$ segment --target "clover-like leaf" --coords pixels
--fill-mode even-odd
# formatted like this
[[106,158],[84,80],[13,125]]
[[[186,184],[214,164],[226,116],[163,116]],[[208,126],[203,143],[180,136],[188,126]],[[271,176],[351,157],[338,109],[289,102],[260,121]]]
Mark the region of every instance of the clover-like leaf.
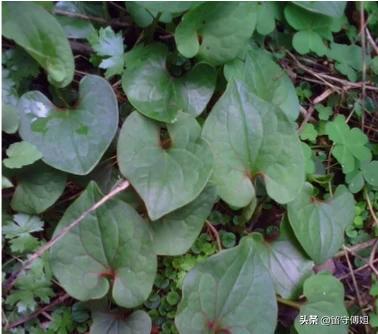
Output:
[[311,12],[333,17],[339,17],[343,15],[346,5],[346,1],[321,1],[323,2],[315,1],[293,1],[295,4]]
[[363,174],[360,170],[355,170],[350,173],[346,174],[345,179],[345,180],[348,185],[349,190],[354,194],[354,193],[358,193],[363,187],[365,183],[364,179]]
[[214,333],[273,334],[276,326],[277,314],[277,307],[272,280],[257,252],[255,241],[251,238],[243,238],[238,246],[221,252],[196,265],[186,276],[183,285],[183,297],[177,311],[175,322],[180,334],[191,334]]
[[206,219],[210,213],[212,207],[216,200],[216,196],[215,187],[211,186],[207,186],[199,196],[194,201],[179,209],[178,209],[171,213],[166,215],[160,219],[151,223],[151,227],[153,234],[153,243],[156,254],[174,256],[183,254],[189,250],[198,236]]
[[303,54],[309,53],[311,51],[315,52],[319,56],[323,56],[327,53],[327,48],[320,35],[313,31],[299,31],[294,35],[292,43],[294,48],[298,53]]
[[330,48],[327,54],[329,58],[334,59],[336,62],[335,68],[341,73],[347,76],[349,80],[353,81],[357,81],[357,73],[362,71],[362,50],[360,46],[354,45],[341,44],[335,43],[331,43]]
[[20,141],[22,142],[17,142],[10,145],[6,151],[8,158],[4,159],[3,163],[6,167],[11,169],[18,168],[32,164],[36,161],[42,158],[42,154],[37,148],[37,147],[30,143],[25,141]]
[[[119,199],[112,199],[97,209],[95,213],[84,218],[80,224],[68,232],[60,241],[53,246],[50,252],[50,260],[53,272],[60,283],[69,294],[75,298],[82,301],[93,299],[98,299],[106,295],[111,287],[113,300],[120,306],[131,308],[139,305],[145,301],[151,291],[156,272],[157,262],[152,246],[151,233],[148,226],[132,207]],[[66,226],[75,220],[85,211],[91,207],[104,196],[92,181],[80,196],[65,212],[54,233],[54,237]]]
[[212,95],[215,88],[216,73],[214,69],[206,64],[198,64],[192,70],[181,77],[177,78],[173,77],[168,71],[166,67],[166,59],[168,55],[168,49],[162,44],[154,44],[132,51],[134,54],[138,53],[143,59],[143,61],[130,62],[122,78],[122,86],[131,104],[140,112],[146,116],[159,121],[168,122],[174,122],[178,112],[183,111],[191,114],[197,116],[204,110]]
[[116,132],[118,124],[118,104],[112,88],[108,82],[99,76],[87,75],[80,82],[78,103],[73,107],[61,109],[55,106],[41,93],[37,91],[28,92],[21,97],[18,106],[20,113],[20,136],[34,145],[43,153],[43,161],[54,168],[75,174],[82,175],[89,173],[99,161],[111,142]]
[[371,152],[366,145],[368,142],[367,136],[358,128],[354,128],[350,129],[346,122],[344,115],[338,115],[333,121],[326,124],[325,131],[326,133],[333,142],[335,146],[332,150],[332,154],[341,165],[344,173],[350,173],[355,169],[356,159],[360,161],[367,161],[371,160],[372,156]]
[[315,143],[318,135],[318,132],[312,123],[306,123],[301,132],[300,137],[303,140],[307,140],[311,142],[311,143]]
[[150,334],[151,332],[152,324],[151,319],[147,313],[141,310],[138,310],[126,316],[120,311],[104,312],[97,311],[92,313],[93,323],[91,326],[90,330],[90,334]]
[[332,32],[336,32],[340,30],[342,26],[342,20],[338,18],[333,18],[309,12],[297,6],[291,5],[287,5],[284,11],[285,17],[288,22],[294,29],[298,30],[298,32],[294,34],[292,43],[294,48],[300,53],[303,54],[307,53],[311,51],[315,52],[317,55],[322,56],[327,53],[327,48],[322,38],[332,40]]
[[[344,288],[341,282],[325,271],[307,279],[304,284],[304,294],[307,299],[307,303],[301,307],[300,312],[295,321],[295,328],[298,332],[298,334],[348,334],[348,324],[341,321],[339,324],[332,324],[332,332],[330,332],[330,326],[323,322],[325,316],[325,320],[335,318],[344,318],[348,319],[348,313],[344,304]],[[311,318],[313,322],[310,323]]]
[[276,293],[280,295],[284,298],[294,298],[299,296],[303,282],[312,272],[313,262],[306,258],[299,249],[295,245],[295,241],[285,238],[268,243],[269,242],[264,241],[261,235],[256,233],[253,237],[258,248],[258,253],[272,278]]
[[226,91],[219,100],[206,120],[203,131],[203,136],[208,142],[214,154],[214,170],[213,179],[220,197],[234,207],[243,207],[249,204],[255,195],[254,183],[257,176],[262,176],[269,196],[279,203],[286,203],[294,199],[300,191],[304,183],[304,159],[300,143],[295,130],[294,124],[290,122],[282,111],[272,104],[264,101],[247,91],[243,83],[231,81],[228,85]]
[[248,41],[254,30],[256,22],[256,4],[248,2],[218,2],[214,3],[204,3],[188,11],[183,17],[175,32],[175,38],[178,50],[183,55],[188,58],[196,56],[213,64],[222,64],[236,58]]
[[281,108],[290,120],[295,120],[299,113],[299,102],[295,88],[289,77],[282,68],[272,60],[271,55],[261,49],[250,47],[247,51],[244,62],[238,59],[225,65],[224,70],[227,80],[242,80],[245,84],[249,91],[253,93],[262,99],[275,105]]
[[317,111],[319,119],[321,120],[325,120],[327,121],[332,114],[333,112],[332,107],[328,106],[325,106],[321,104],[319,104],[315,106],[315,110]]
[[162,128],[160,124],[145,117],[134,111],[126,120],[121,130],[118,142],[118,161],[121,173],[128,179],[145,202],[150,219],[155,220],[191,202],[201,193],[211,176],[213,159],[209,146],[200,136],[201,128],[193,116],[183,113],[177,114],[177,121],[173,124],[167,125],[168,138],[161,137]]
[[320,264],[324,262],[335,255],[342,245],[344,240],[344,231],[346,227],[352,223],[354,216],[354,199],[351,193],[343,187],[338,187],[333,197],[329,200],[323,201],[313,197],[313,188],[310,184],[306,184],[299,196],[292,202],[288,204],[288,214],[290,223],[296,237],[303,248],[306,252],[316,263]]
[[12,209],[18,212],[22,212],[32,214],[37,214],[44,211],[56,202],[56,201],[64,191],[66,180],[66,175],[43,164],[33,164],[33,165],[22,170],[20,174],[17,177],[18,183],[14,194],[12,198],[11,205]]
[[278,2],[272,2],[264,1],[257,4],[257,14],[256,29],[258,33],[263,35],[267,35],[274,31],[275,27],[275,20],[280,17],[280,10]]
[[13,40],[22,47],[47,71],[49,80],[53,84],[59,87],[65,87],[72,81],[74,72],[74,58],[68,41],[62,28],[55,18],[43,8],[37,4],[32,2],[3,2],[3,13],[2,34],[7,38]]

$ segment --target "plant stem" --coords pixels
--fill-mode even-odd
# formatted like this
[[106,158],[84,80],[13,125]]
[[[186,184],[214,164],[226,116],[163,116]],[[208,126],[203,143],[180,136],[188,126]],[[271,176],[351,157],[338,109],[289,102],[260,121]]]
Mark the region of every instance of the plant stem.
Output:
[[364,191],[364,195],[366,202],[367,202],[370,213],[374,221],[373,225],[377,225],[378,227],[378,220],[373,207],[370,200],[366,187],[365,187]]
[[108,201],[119,193],[128,188],[130,184],[128,180],[123,180],[112,190],[108,194],[103,197],[91,207],[85,211],[75,220],[71,223],[65,227],[54,237],[50,241],[43,245],[25,261],[22,265],[21,269],[12,273],[10,277],[5,284],[3,293],[5,293],[11,289],[14,285],[21,273],[22,273],[31,266],[34,261],[40,257],[60,240],[71,230],[75,227],[89,214],[93,212]]
[[299,303],[289,300],[284,299],[278,296],[276,296],[277,301],[281,304],[286,305],[299,310],[300,309],[302,305]]
[[222,249],[222,247],[218,231],[216,229],[209,221],[206,221],[206,224],[209,229],[212,233],[216,241],[218,249],[218,251],[221,251]]
[[363,110],[361,118],[362,128],[364,127],[364,117],[365,109],[366,87],[366,66],[367,68],[366,61],[366,42],[365,25],[364,4],[363,0],[360,3],[360,31],[361,41],[362,63],[362,83],[361,92],[362,110]]

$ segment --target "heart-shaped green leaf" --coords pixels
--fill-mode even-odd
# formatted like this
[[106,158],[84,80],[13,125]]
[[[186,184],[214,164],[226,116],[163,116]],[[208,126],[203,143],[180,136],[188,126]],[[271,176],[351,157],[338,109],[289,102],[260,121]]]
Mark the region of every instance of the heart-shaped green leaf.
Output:
[[336,191],[334,197],[324,202],[313,197],[313,188],[310,184],[306,184],[302,191],[294,201],[288,204],[288,214],[291,226],[294,232],[296,237],[306,252],[316,263],[320,264],[333,257],[343,244],[345,228],[352,223],[354,216],[354,199],[351,193],[346,190],[345,187],[339,187]]
[[3,13],[2,34],[7,38],[12,39],[23,48],[47,71],[49,80],[53,84],[59,87],[65,87],[72,81],[75,67],[73,55],[68,41],[62,28],[55,18],[43,8],[35,3],[31,2],[3,2]]
[[177,122],[166,127],[170,138],[160,138],[161,125],[134,111],[126,120],[120,132],[117,151],[120,171],[131,183],[145,203],[151,220],[156,220],[169,213],[189,203],[199,195],[207,183],[212,173],[212,155],[207,143],[200,136],[201,128],[193,116],[181,112],[177,117]]
[[290,120],[295,120],[298,115],[300,106],[295,88],[293,84],[288,76],[279,65],[274,62],[269,54],[263,50],[250,47],[243,62],[239,59],[225,65],[224,72],[227,80],[242,80],[245,84],[249,91],[255,94],[265,101],[270,102],[281,108]]
[[280,295],[284,298],[296,298],[301,290],[302,284],[307,277],[312,273],[313,262],[307,259],[295,246],[292,240],[282,239],[269,243],[263,240],[262,236],[259,234],[255,234],[254,236],[260,257],[268,270],[272,278],[276,293]]
[[175,321],[180,334],[192,334],[213,333],[274,334],[277,318],[277,306],[271,278],[260,258],[256,252],[257,248],[252,238],[244,238],[237,247],[220,252],[197,265],[185,278],[183,285],[183,297],[178,309]]
[[280,109],[269,103],[262,100],[256,96],[248,93],[243,83],[233,81],[229,83],[226,91],[214,107],[204,125],[203,136],[209,143],[214,155],[214,170],[213,179],[218,189],[218,193],[223,200],[235,207],[243,207],[249,204],[255,195],[254,183],[255,177],[259,175],[263,177],[269,196],[279,203],[286,203],[294,199],[300,191],[304,183],[304,162],[303,153],[294,126],[287,118]]
[[56,201],[64,191],[66,180],[66,175],[52,168],[41,163],[37,163],[25,168],[21,172],[17,177],[18,183],[14,194],[12,198],[11,205],[12,209],[18,212],[22,212],[32,214],[37,214],[44,211],[56,202]]
[[[84,301],[92,299],[98,299],[106,295],[111,285],[113,299],[118,305],[129,308],[137,306],[144,302],[150,294],[156,273],[157,261],[152,246],[151,233],[148,226],[132,207],[120,200],[112,199],[96,210],[95,214],[89,215],[51,248],[50,257],[53,273],[67,292],[76,299]],[[54,233],[54,237],[66,226],[72,222],[103,197],[95,183],[91,183],[80,196],[65,212]]]
[[167,215],[156,221],[151,223],[151,227],[153,232],[153,243],[156,254],[174,256],[183,254],[188,251],[198,236],[202,228],[204,222],[210,213],[212,207],[216,200],[216,194],[215,187],[207,186],[199,196],[194,201],[179,209]]
[[133,51],[134,56],[137,52],[139,59],[134,63],[130,61],[122,79],[122,86],[131,104],[140,112],[146,116],[159,121],[168,122],[174,122],[179,111],[187,112],[197,117],[204,110],[212,95],[215,88],[216,73],[214,69],[206,64],[198,64],[192,70],[181,77],[177,78],[173,77],[168,71],[166,67],[166,59],[168,55],[168,49],[162,44],[153,44]]
[[339,17],[343,15],[346,5],[346,1],[321,1],[323,2],[315,1],[293,1],[295,4],[309,11],[320,14],[333,17]]
[[151,334],[152,323],[149,316],[145,311],[138,310],[126,316],[119,311],[109,312],[92,312],[93,323],[90,329],[91,334]]
[[307,303],[301,307],[300,312],[295,321],[295,327],[299,334],[348,334],[348,320],[344,325],[342,321],[338,324],[334,323],[330,324],[330,319],[349,319],[347,310],[345,309],[344,300],[344,288],[341,282],[326,272],[323,272],[307,279],[304,284],[304,294],[307,298]]
[[188,58],[196,56],[213,64],[223,64],[235,58],[247,43],[254,30],[256,22],[256,4],[249,2],[215,2],[211,3],[205,3],[192,9],[184,15],[175,32],[175,38],[178,50],[183,55]]
[[116,132],[118,124],[118,106],[116,98],[111,86],[107,81],[100,77],[92,75],[87,75],[80,81],[79,98],[76,107],[62,109],[55,106],[41,93],[37,91],[28,92],[21,97],[18,106],[20,113],[20,136],[34,145],[43,153],[43,161],[54,168],[75,174],[82,175],[89,173],[99,161],[111,142]]

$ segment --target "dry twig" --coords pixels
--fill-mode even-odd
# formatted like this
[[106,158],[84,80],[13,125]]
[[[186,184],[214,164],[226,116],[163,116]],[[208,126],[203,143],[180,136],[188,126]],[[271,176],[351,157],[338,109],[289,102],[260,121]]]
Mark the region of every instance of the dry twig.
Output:
[[364,195],[366,202],[367,202],[369,211],[374,221],[373,226],[378,226],[378,220],[373,207],[370,200],[369,195],[365,187],[364,191]]
[[[361,296],[355,276],[351,262],[349,258],[348,251],[348,249],[344,246],[345,257],[348,265],[349,270],[351,274],[352,280],[356,294],[357,300],[362,313],[365,315],[367,314],[363,311],[363,305]],[[368,334],[369,330],[367,326],[365,326],[365,333]]]
[[108,20],[105,19],[100,17],[87,15],[85,14],[71,12],[57,9],[54,9],[54,14],[64,16],[81,19],[96,22],[101,24],[114,26],[119,27],[128,27],[131,25],[130,22],[125,21],[116,19]]
[[65,227],[53,238],[48,242],[42,246],[25,261],[22,265],[21,269],[12,273],[10,277],[5,284],[3,293],[5,293],[11,289],[17,280],[20,274],[29,269],[33,262],[40,257],[60,240],[71,230],[78,225],[88,215],[96,210],[108,201],[119,193],[128,188],[130,184],[127,180],[123,180],[112,190],[100,200],[91,207],[85,211],[75,220],[71,223]]
[[370,33],[370,31],[366,28],[365,30],[367,38],[369,42],[373,48],[376,54],[378,55],[378,47],[375,42],[373,38]]
[[8,330],[12,328],[16,327],[37,317],[41,314],[43,314],[46,318],[48,315],[46,316],[46,311],[50,310],[56,306],[61,304],[71,297],[66,293],[57,298],[52,302],[49,304],[30,314],[14,322],[9,324],[6,328]]

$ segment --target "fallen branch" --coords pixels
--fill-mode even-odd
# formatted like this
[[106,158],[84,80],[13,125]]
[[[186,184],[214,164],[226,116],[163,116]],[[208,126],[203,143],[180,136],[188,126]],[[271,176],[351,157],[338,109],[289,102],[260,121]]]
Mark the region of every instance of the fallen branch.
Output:
[[[359,251],[363,250],[372,246],[373,246],[376,241],[375,239],[371,239],[371,240],[366,241],[355,245],[351,247],[348,247],[348,249],[351,253],[355,253]],[[345,256],[345,252],[344,250],[340,250],[334,257],[335,258],[337,258]]]
[[75,220],[71,223],[65,227],[53,238],[50,241],[43,245],[25,261],[22,265],[21,269],[12,273],[10,277],[5,284],[3,293],[4,294],[12,288],[20,275],[22,273],[26,270],[29,269],[33,262],[40,257],[66,235],[70,231],[75,227],[88,215],[93,212],[108,201],[119,193],[128,188],[130,184],[127,180],[124,180],[120,183],[112,190],[100,200],[91,207],[85,211]]
[[58,15],[65,16],[75,18],[91,21],[106,25],[121,27],[128,27],[131,25],[130,22],[128,22],[121,20],[116,19],[108,20],[105,19],[100,17],[87,15],[85,14],[71,12],[57,9],[56,9],[52,12],[56,15]]
[[299,134],[303,131],[304,127],[311,118],[314,111],[314,107],[315,105],[320,103],[326,99],[330,95],[335,92],[334,91],[334,90],[330,88],[328,89],[327,89],[321,94],[313,99],[309,108],[306,112],[303,120],[299,128],[298,127],[298,132]]
[[369,211],[374,221],[373,226],[378,226],[378,220],[373,207],[372,205],[367,191],[365,187],[364,191],[364,195],[366,202],[367,202]]
[[[365,110],[366,88],[366,70],[367,66],[366,61],[366,43],[365,24],[365,20],[364,3],[362,0],[360,3],[360,27],[361,47],[362,69],[362,81],[363,83],[361,89],[361,96],[362,106]],[[362,127],[364,127],[365,117],[365,113],[363,112],[361,116],[361,121]]]
[[[352,280],[356,295],[358,303],[359,306],[363,315],[366,316],[366,312],[364,312],[363,307],[364,306],[362,300],[361,296],[355,276],[351,262],[349,258],[348,251],[344,246],[345,257],[348,265],[349,270],[351,274]],[[365,325],[365,333],[368,334],[368,329]]]
[[370,33],[370,32],[366,27],[366,35],[369,42],[373,48],[376,54],[378,55],[378,47],[375,42],[373,38]]
[[[362,271],[366,269],[371,269],[371,267],[369,263],[367,263],[362,266],[354,270],[355,273]],[[339,280],[343,280],[351,276],[351,274],[349,271],[348,273],[341,276],[337,277]],[[378,262],[378,259],[374,259],[372,263],[373,265]]]
[[373,247],[370,255],[368,264],[377,277],[378,279],[378,270],[374,265],[374,261],[375,259],[378,246],[378,241],[377,239]]
[[[287,53],[293,60],[298,67],[307,73],[308,73],[322,82],[326,86],[332,89],[336,92],[341,93],[348,90],[353,89],[361,89],[364,85],[365,90],[369,90],[378,92],[378,87],[367,85],[366,82],[353,82],[323,73],[319,72],[316,72],[310,68],[301,63],[290,51],[286,51]],[[341,85],[341,87],[334,84],[335,82]],[[328,81],[334,81],[332,83]]]

